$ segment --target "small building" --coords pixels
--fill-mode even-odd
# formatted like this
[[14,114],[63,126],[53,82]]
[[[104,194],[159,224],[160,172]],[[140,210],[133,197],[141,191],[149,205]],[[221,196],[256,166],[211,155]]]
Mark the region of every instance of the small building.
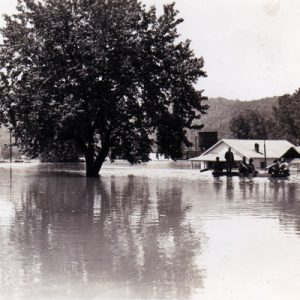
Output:
[[198,149],[199,147],[202,153],[214,145],[218,140],[218,132],[206,131],[200,131],[198,134]]
[[254,165],[258,169],[262,169],[273,163],[274,159],[286,158],[289,162],[300,157],[300,151],[295,145],[285,140],[252,140],[230,139],[222,139],[199,156],[189,159],[193,164],[199,162],[201,169],[208,169],[212,168],[217,156],[220,158],[220,161],[225,163],[225,154],[230,146],[233,153],[236,165],[242,160],[244,155],[248,160],[252,157]]

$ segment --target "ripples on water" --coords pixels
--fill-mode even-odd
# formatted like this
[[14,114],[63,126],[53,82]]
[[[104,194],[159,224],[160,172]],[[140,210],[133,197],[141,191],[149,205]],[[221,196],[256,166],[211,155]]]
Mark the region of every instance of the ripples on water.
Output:
[[135,167],[106,164],[99,179],[84,178],[83,165],[27,164],[13,165],[12,169],[6,165],[0,168],[0,299],[183,299],[299,299],[300,261],[300,201],[299,197],[300,177],[294,174],[289,180],[223,178],[217,179],[196,170],[178,168],[172,162]]

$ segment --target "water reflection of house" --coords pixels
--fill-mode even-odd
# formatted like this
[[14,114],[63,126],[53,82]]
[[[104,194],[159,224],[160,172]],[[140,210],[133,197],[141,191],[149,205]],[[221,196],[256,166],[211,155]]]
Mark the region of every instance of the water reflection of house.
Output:
[[265,156],[267,165],[271,164],[275,160],[283,157],[292,163],[292,161],[300,158],[300,151],[296,146],[289,142],[285,140],[251,140],[229,139],[222,139],[200,155],[191,159],[192,164],[199,162],[201,170],[202,169],[212,168],[217,156],[219,156],[221,162],[225,162],[225,154],[230,146],[234,155],[236,164],[237,163],[242,160],[243,155],[248,159],[252,158],[254,162],[255,167],[258,169],[265,167]]

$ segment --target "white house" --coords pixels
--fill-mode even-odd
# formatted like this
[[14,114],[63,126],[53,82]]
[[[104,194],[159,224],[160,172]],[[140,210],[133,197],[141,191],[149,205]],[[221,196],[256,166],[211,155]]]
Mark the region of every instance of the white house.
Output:
[[300,152],[295,145],[285,140],[252,140],[230,139],[222,139],[214,145],[199,156],[190,159],[193,165],[194,162],[199,162],[202,169],[212,168],[217,156],[220,158],[220,161],[225,162],[225,154],[230,146],[234,156],[235,162],[237,163],[242,160],[244,155],[248,160],[252,158],[256,169],[265,168],[265,159],[268,166],[273,163],[274,159],[279,159],[283,157],[290,161],[296,158],[300,158]]

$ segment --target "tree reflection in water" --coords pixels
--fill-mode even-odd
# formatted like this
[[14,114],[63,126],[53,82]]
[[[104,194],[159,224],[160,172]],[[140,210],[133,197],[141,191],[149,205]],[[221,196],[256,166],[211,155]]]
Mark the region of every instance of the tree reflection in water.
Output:
[[202,272],[197,266],[195,260],[200,250],[200,236],[185,219],[187,208],[182,202],[181,189],[174,184],[162,184],[157,180],[144,177],[125,176],[121,177],[108,176],[96,179],[77,176],[72,177],[60,174],[53,176],[45,174],[30,181],[25,181],[14,190],[15,216],[10,228],[9,236],[8,263],[4,266],[5,272],[1,272],[1,289],[5,297],[17,297],[24,299],[152,299],[160,298],[189,299],[194,290],[202,286]]

